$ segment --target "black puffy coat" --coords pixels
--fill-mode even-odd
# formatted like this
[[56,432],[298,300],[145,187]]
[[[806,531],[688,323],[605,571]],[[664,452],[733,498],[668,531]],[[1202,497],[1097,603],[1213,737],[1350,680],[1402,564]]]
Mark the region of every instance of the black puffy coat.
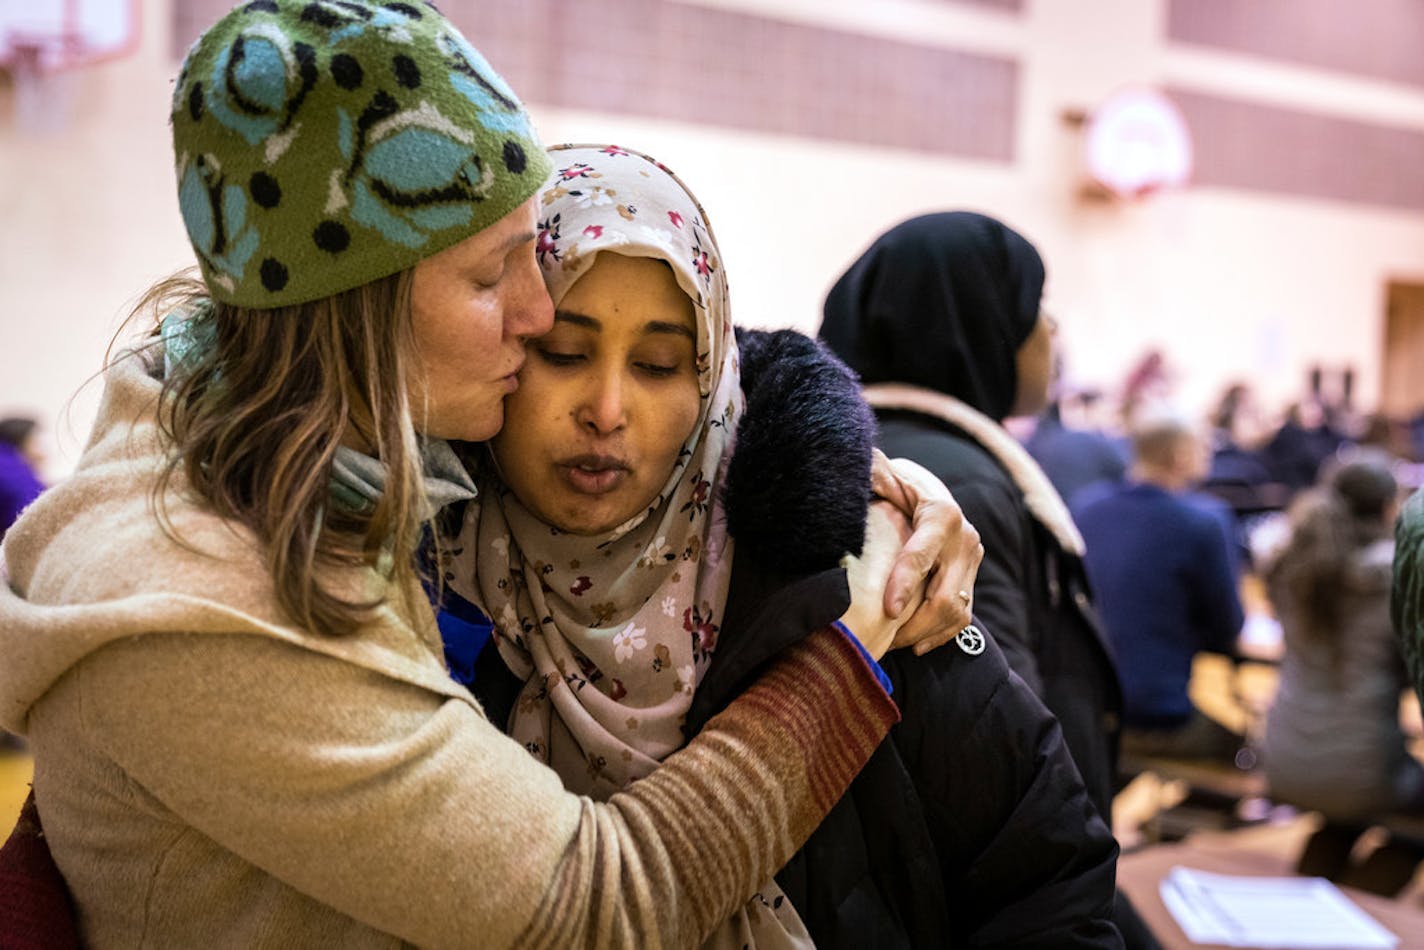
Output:
[[[882,660],[903,717],[830,814],[777,878],[820,947],[1120,947],[1111,917],[1117,847],[1092,806],[1054,718],[1010,668],[991,636],[984,652],[973,656],[952,643],[923,657],[896,651]],[[737,544],[726,612],[716,655],[697,692],[687,721],[691,735],[741,691],[777,650],[840,616],[849,606],[848,588],[838,563],[849,524],[858,538],[865,520],[867,469],[837,460],[861,459],[868,448],[869,428],[845,423],[865,413],[854,380],[812,342],[797,333],[739,333],[747,408],[728,481],[728,523]],[[765,473],[785,473],[792,458],[803,479],[815,478],[821,503],[815,516],[788,523],[794,500],[777,506]],[[758,486],[754,502],[744,492],[747,485]]]
[[995,637],[1012,666],[1057,717],[1096,806],[1102,815],[1110,815],[1122,700],[1115,665],[1094,608],[1082,559],[1064,550],[1052,533],[1029,512],[1020,490],[1001,463],[979,443],[950,424],[917,413],[882,412],[880,444],[887,455],[915,459],[950,486],[967,519],[978,529],[986,553],[974,589],[976,615]]

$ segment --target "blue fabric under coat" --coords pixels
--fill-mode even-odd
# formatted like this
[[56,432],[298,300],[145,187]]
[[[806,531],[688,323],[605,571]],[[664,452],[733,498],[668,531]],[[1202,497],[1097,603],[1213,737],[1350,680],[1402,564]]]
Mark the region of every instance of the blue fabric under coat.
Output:
[[437,623],[441,634],[446,665],[453,679],[469,689],[475,681],[478,658],[492,638],[493,622],[479,608],[447,588],[444,592],[444,600],[437,613]]
[[0,442],[0,538],[23,511],[45,488],[19,450],[10,444]]

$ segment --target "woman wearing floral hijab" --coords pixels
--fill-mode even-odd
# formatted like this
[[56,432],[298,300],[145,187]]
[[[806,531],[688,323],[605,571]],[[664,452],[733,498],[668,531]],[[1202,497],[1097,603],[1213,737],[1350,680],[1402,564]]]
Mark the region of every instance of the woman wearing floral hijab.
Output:
[[[517,694],[500,698],[499,671],[486,661],[475,684],[497,721],[507,705],[509,733],[556,770],[571,789],[601,799],[649,774],[747,684],[749,676],[780,647],[844,617],[853,630],[858,622],[848,588],[882,555],[874,533],[847,576],[841,557],[859,551],[869,509],[872,420],[848,371],[813,342],[795,333],[733,335],[720,253],[701,207],[676,177],[648,157],[610,146],[554,149],[555,176],[543,199],[539,254],[556,311],[554,331],[536,341],[491,453],[501,480],[468,507],[448,580],[452,590],[493,617],[499,658],[515,676]],[[987,841],[1030,813],[1041,783],[1073,773],[1055,724],[1026,689],[1012,686],[1003,658],[970,628],[942,659],[895,658],[921,714],[964,733],[921,743],[994,780],[968,779],[933,802],[921,802],[906,764],[887,742],[872,761],[863,799],[852,793],[818,834],[831,861],[794,861],[785,889],[773,880],[714,934],[709,945],[774,947],[819,944],[940,944],[960,934],[1041,934],[1046,946],[1113,945],[1117,936],[1102,918],[1110,902],[1114,847],[1078,785],[1079,807],[1022,834],[1056,849],[1051,875],[1009,881]],[[987,708],[1030,729],[987,734],[975,727]],[[983,827],[937,836],[933,830],[952,811]],[[951,896],[986,852],[979,883]],[[859,865],[841,855],[874,853],[881,845],[892,850]],[[748,796],[776,794],[776,778],[770,777]],[[994,766],[975,761],[997,744]],[[1076,905],[1067,893],[1097,895]]]

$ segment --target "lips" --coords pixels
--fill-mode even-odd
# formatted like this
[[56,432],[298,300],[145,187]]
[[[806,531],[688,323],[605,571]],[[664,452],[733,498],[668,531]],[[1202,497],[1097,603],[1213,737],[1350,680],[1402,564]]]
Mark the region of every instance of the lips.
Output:
[[522,368],[524,363],[524,357],[521,355],[511,371],[500,378],[500,381],[503,383],[507,393],[511,393],[518,389],[518,374]]
[[555,466],[563,481],[575,492],[588,495],[602,495],[617,489],[630,475],[629,465],[617,456],[596,454],[584,454],[560,460]]

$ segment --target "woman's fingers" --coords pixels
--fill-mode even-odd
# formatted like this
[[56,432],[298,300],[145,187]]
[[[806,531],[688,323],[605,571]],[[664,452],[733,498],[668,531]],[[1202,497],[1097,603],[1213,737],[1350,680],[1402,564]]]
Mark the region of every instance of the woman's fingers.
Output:
[[908,519],[895,507],[881,501],[870,506],[861,554],[857,557],[846,557],[847,580],[852,596],[851,606],[841,618],[871,655],[877,659],[894,646],[897,631],[905,617],[888,617],[883,610],[884,590],[892,563],[910,532]]
[[973,597],[973,582],[983,555],[983,548],[977,538],[977,533],[969,526],[972,536],[948,565],[941,563],[938,570],[931,574],[924,602],[899,630],[892,649],[913,646],[918,656],[946,643],[972,621]]
[[973,584],[984,552],[977,532],[963,517],[962,511],[942,482],[926,469],[907,459],[890,460],[877,450],[872,465],[872,489],[911,519],[914,531],[894,564],[886,587],[884,608],[887,615],[899,616],[915,592],[924,587],[925,600],[897,633],[894,648],[914,645],[918,654],[945,643],[972,620]]

